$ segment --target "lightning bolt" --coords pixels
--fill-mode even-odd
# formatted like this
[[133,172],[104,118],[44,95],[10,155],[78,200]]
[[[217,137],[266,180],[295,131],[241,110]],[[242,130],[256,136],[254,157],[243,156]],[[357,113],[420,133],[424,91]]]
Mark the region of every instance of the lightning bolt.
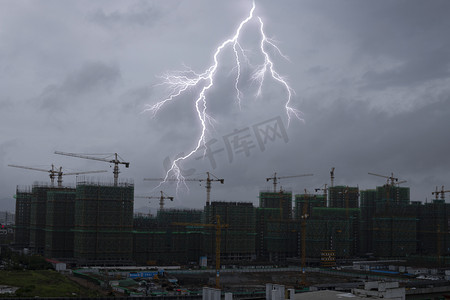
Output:
[[[168,73],[163,76],[161,85],[165,85],[169,87],[169,92],[166,98],[152,105],[147,105],[144,112],[151,112],[154,117],[164,105],[177,99],[177,97],[194,87],[199,88],[199,92],[195,102],[195,107],[198,119],[201,124],[201,133],[194,148],[187,154],[177,158],[172,163],[171,167],[166,173],[163,181],[156,188],[173,176],[177,182],[177,191],[180,184],[185,184],[183,175],[181,174],[180,163],[190,157],[201,148],[206,146],[205,136],[207,129],[207,125],[212,123],[212,118],[207,112],[207,99],[206,94],[214,85],[214,77],[217,71],[219,64],[219,56],[226,47],[231,47],[234,54],[236,75],[234,86],[236,93],[236,99],[240,108],[243,93],[239,90],[239,84],[241,76],[241,57],[248,62],[249,61],[244,50],[239,42],[242,29],[247,24],[254,18],[254,13],[256,6],[254,0],[252,7],[247,17],[240,23],[233,36],[220,44],[216,49],[213,56],[214,63],[207,68],[203,73],[198,73],[188,68],[183,71],[179,71]],[[273,62],[267,50],[269,48],[278,52],[283,58],[287,59],[273,41],[267,37],[264,31],[264,24],[261,18],[257,17],[259,24],[261,38],[260,43],[260,51],[264,58],[264,62],[256,68],[252,75],[252,80],[258,83],[257,97],[261,96],[262,90],[266,75],[269,74],[271,78],[280,83],[286,91],[287,97],[286,96],[285,108],[288,119],[288,127],[292,116],[302,121],[301,112],[290,106],[292,95],[294,91],[283,77],[275,70]]]

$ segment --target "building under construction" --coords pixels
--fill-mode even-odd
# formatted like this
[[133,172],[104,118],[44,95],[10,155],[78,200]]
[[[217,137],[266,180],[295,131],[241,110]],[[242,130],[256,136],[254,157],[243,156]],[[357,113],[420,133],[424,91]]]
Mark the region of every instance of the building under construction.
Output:
[[[217,224],[218,218],[225,227],[220,230],[220,253],[222,261],[231,261],[233,262],[247,260],[254,260],[256,255],[255,250],[256,235],[255,231],[256,219],[256,213],[255,208],[252,203],[244,202],[214,202],[204,207],[204,215],[203,222],[207,224]],[[210,256],[216,256],[215,250],[216,236],[218,234],[217,227],[209,225],[205,235],[205,247],[206,253]]]
[[70,259],[74,257],[74,223],[75,211],[76,189],[64,189],[52,190],[47,192],[46,211],[45,234],[45,246],[44,253],[45,257],[49,257],[63,259]]
[[278,192],[263,191],[259,193],[259,208],[274,208],[279,209],[280,216],[279,214],[279,219],[290,220],[292,219],[292,191],[285,191],[281,190]]
[[16,247],[23,248],[28,248],[30,243],[31,207],[31,202],[32,194],[30,188],[21,188],[17,187],[16,192],[15,223],[15,243]]
[[410,204],[409,193],[409,188],[398,187],[387,184],[372,190],[361,191],[361,245],[361,253],[369,253],[379,257],[405,257],[417,251],[417,224],[419,220],[417,218],[417,207]]
[[425,256],[430,255],[435,255],[439,257],[444,256],[450,256],[450,204],[441,199],[436,199],[429,203],[424,203],[418,211],[417,218],[419,219],[417,231],[418,248],[418,252]]
[[299,223],[294,220],[292,216],[292,192],[280,190],[280,192],[262,191],[259,196],[260,207],[256,209],[256,243],[255,245],[257,258],[260,260],[277,261],[283,261],[288,258],[298,256],[298,240],[300,228]]
[[312,213],[310,217],[306,219],[306,257],[319,258],[321,254],[322,250],[334,250],[337,258],[348,258],[357,256],[359,253],[359,218],[360,212],[358,208],[336,208],[316,207],[312,209]]
[[134,185],[127,183],[121,183],[108,185],[104,184],[85,182],[78,182],[76,190],[74,227],[74,258],[80,264],[90,264],[94,262],[97,264],[128,264],[132,262],[133,238],[132,234],[133,228],[133,219]]
[[44,185],[33,185],[31,193],[30,220],[30,236],[29,247],[33,253],[44,255],[45,248],[46,244],[47,208],[47,204],[48,194],[55,191],[71,191],[72,189],[68,188],[64,188]]
[[339,186],[329,187],[329,203],[330,203],[329,207],[336,208],[359,208],[359,191],[358,187]]
[[275,192],[262,191],[259,195],[260,204],[257,208],[248,202],[212,202],[201,210],[160,209],[155,217],[145,216],[133,216],[134,185],[129,183],[106,184],[80,181],[75,188],[35,185],[29,188],[18,188],[16,195],[16,224],[15,245],[19,248],[28,248],[34,253],[83,265],[157,264],[164,263],[197,263],[200,257],[206,257],[213,262],[217,252],[216,243],[220,241],[220,259],[228,264],[251,260],[268,261],[283,261],[301,256],[303,241],[305,245],[305,256],[311,261],[317,261],[323,251],[333,252],[338,260],[370,255],[381,258],[403,258],[440,264],[450,263],[450,235],[449,231],[450,205],[443,199],[435,199],[430,203],[410,202],[409,189],[390,184],[360,192],[361,205],[355,206],[354,196],[359,194],[359,189],[342,186],[332,188],[328,196],[340,198],[329,202],[325,194],[297,194],[292,208],[292,192],[285,191]]
[[202,210],[176,209],[159,210],[156,217],[144,216],[139,216],[134,219],[133,244],[133,257],[137,264],[147,264],[151,265],[158,264],[179,264],[189,262],[198,262],[198,258],[205,255],[204,246],[204,231],[202,227],[191,225],[176,225],[173,223],[188,224],[197,224],[201,222],[203,213]]

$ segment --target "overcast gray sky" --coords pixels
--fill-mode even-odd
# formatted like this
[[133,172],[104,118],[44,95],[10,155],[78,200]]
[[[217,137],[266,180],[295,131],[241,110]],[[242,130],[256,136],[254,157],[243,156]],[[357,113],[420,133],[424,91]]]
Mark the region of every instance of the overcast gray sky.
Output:
[[[450,186],[449,134],[450,122],[450,35],[450,1],[383,0],[379,1],[341,0],[284,0],[280,1],[258,0],[254,15],[262,18],[266,35],[275,41],[287,60],[273,49],[268,49],[276,70],[295,91],[290,105],[302,112],[304,121],[292,119],[289,125],[285,109],[286,91],[279,82],[266,76],[261,96],[256,97],[257,85],[250,77],[264,58],[259,50],[259,23],[255,17],[244,27],[239,41],[248,58],[242,65],[240,86],[243,103],[238,107],[234,85],[237,72],[230,47],[221,54],[213,88],[207,92],[208,112],[214,121],[207,131],[206,141],[214,155],[201,159],[202,152],[197,153],[181,166],[188,178],[205,178],[207,170],[225,181],[225,185],[213,183],[212,200],[258,202],[258,190],[272,187],[264,180],[275,172],[280,176],[314,173],[314,176],[281,180],[281,185],[298,193],[328,184],[330,167],[335,167],[335,184],[374,188],[385,183],[384,178],[372,176],[367,172],[396,176],[411,188],[411,201],[429,201],[436,186]],[[14,210],[15,203],[13,197],[17,185],[28,186],[36,182],[50,182],[47,173],[7,167],[11,164],[47,169],[54,164],[67,172],[97,170],[109,171],[94,177],[104,181],[112,180],[112,168],[106,163],[55,155],[54,150],[79,153],[119,153],[124,160],[131,162],[129,170],[121,166],[120,177],[134,180],[136,195],[158,195],[153,189],[158,182],[144,182],[142,178],[163,177],[168,163],[181,153],[188,153],[196,144],[201,129],[193,105],[198,89],[193,89],[162,108],[156,118],[142,110],[167,96],[168,87],[161,84],[161,76],[170,71],[191,69],[199,73],[211,66],[216,47],[234,35],[238,25],[249,14],[252,1],[221,1],[201,0],[179,1],[12,1],[0,0],[0,202],[3,209]],[[205,201],[204,183],[188,182],[189,191],[183,187],[169,207],[202,207]],[[157,200],[136,199],[135,208],[158,206]],[[168,195],[175,195],[174,184],[162,186]],[[76,176],[65,176],[64,183],[75,184]],[[277,135],[266,138],[263,133],[275,133],[269,129],[275,127]]]

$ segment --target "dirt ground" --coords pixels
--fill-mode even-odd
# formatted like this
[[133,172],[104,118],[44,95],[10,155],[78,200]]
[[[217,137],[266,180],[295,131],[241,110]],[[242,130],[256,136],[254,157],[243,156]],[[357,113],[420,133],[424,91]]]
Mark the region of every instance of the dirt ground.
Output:
[[[288,288],[292,287],[297,289],[300,285],[301,279],[301,274],[298,272],[256,272],[254,273],[222,273],[220,276],[220,283],[223,288],[237,289],[241,288],[246,289],[256,288],[254,289],[264,289],[266,283],[271,283],[284,285]],[[177,274],[173,276],[179,280],[180,286],[187,288],[198,288],[202,286],[210,286],[215,284],[215,278],[214,274]],[[355,281],[348,278],[341,277],[316,273],[308,273],[306,277],[307,284],[310,285],[326,283],[343,283],[353,281]]]

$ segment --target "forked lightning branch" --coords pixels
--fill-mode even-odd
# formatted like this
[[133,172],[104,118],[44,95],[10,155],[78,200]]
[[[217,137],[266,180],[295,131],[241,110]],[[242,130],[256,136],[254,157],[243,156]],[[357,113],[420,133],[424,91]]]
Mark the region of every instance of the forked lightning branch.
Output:
[[150,112],[155,116],[161,108],[170,102],[176,101],[182,95],[195,88],[197,92],[192,100],[201,127],[201,131],[196,139],[195,145],[187,154],[177,158],[172,163],[164,178],[164,182],[171,177],[177,179],[177,187],[184,182],[184,176],[182,175],[180,163],[185,160],[192,157],[198,150],[207,148],[206,133],[210,125],[211,117],[208,111],[208,93],[216,84],[215,79],[221,60],[221,55],[226,49],[230,49],[234,52],[235,76],[235,83],[234,83],[236,103],[240,106],[243,94],[240,89],[241,81],[241,73],[244,63],[248,61],[245,51],[241,43],[242,32],[245,27],[252,22],[257,22],[259,30],[259,43],[257,48],[259,53],[263,58],[263,63],[257,67],[253,67],[251,80],[257,84],[257,90],[256,97],[261,96],[263,86],[268,77],[272,80],[281,85],[285,92],[284,108],[288,119],[288,126],[292,116],[302,121],[301,112],[291,106],[293,90],[285,79],[276,71],[273,60],[268,52],[274,52],[287,59],[273,41],[267,37],[264,31],[264,25],[263,20],[259,17],[254,15],[256,6],[254,1],[247,17],[240,23],[232,37],[223,41],[216,49],[213,55],[213,63],[204,71],[200,73],[190,70],[172,72],[164,75],[162,84],[167,86],[170,91],[166,98],[152,105],[146,107],[145,111]]

